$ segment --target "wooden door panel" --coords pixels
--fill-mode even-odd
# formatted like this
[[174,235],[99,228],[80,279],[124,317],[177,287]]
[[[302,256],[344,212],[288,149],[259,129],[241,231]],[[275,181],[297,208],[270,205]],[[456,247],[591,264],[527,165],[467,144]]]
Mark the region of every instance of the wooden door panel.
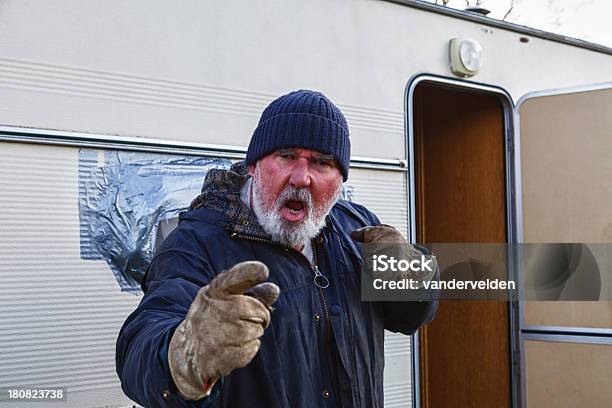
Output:
[[[414,100],[415,157],[417,202],[417,241],[428,243],[493,243],[506,242],[506,214],[503,109],[497,98],[490,95],[469,93],[422,84],[415,89]],[[421,399],[423,407],[508,407],[510,403],[510,355],[508,305],[502,301],[441,301],[435,321],[420,330],[420,345]]]

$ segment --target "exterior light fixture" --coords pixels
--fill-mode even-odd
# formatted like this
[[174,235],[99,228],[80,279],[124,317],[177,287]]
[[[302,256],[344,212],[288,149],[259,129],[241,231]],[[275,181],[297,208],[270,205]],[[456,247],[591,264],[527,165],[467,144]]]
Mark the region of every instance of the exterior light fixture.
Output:
[[455,38],[450,41],[450,62],[451,70],[455,75],[463,77],[470,77],[476,75],[479,71],[482,65],[482,48],[478,42],[474,40],[468,39]]

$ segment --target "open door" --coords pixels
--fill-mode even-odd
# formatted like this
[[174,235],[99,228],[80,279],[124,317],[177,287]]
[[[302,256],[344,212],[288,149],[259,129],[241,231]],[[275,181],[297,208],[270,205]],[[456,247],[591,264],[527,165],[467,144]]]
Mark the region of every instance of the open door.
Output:
[[552,406],[557,407],[595,407],[612,406],[612,301],[612,282],[610,269],[612,233],[612,83],[579,89],[533,93],[522,97],[517,106],[518,131],[516,151],[518,221],[520,241],[536,243],[580,243],[601,249],[593,251],[600,281],[600,301],[576,301],[560,292],[558,301],[528,301],[521,303],[521,344],[523,353],[523,402],[530,407]]
[[[412,240],[422,243],[505,243],[512,239],[513,230],[512,226],[509,161],[507,139],[512,111],[512,104],[506,93],[499,89],[432,77],[426,77],[411,85],[409,95],[411,136],[410,141],[411,152]],[[508,407],[512,406],[513,326],[510,303],[505,301],[463,301],[441,300],[435,321],[421,328],[418,337],[418,361],[414,368],[419,378],[415,395],[420,398],[420,406],[430,408],[447,407]]]
[[[415,336],[415,397],[421,407],[510,406],[542,407],[612,406],[612,276],[612,94],[612,83],[579,89],[532,93],[520,99],[515,113],[516,135],[512,130],[512,104],[502,90],[444,78],[423,77],[413,81],[408,92],[408,112],[410,175],[411,239],[418,242],[491,242],[570,243],[589,248],[598,275],[599,301],[577,301],[562,289],[556,301],[522,301],[517,312],[515,303],[483,301],[442,301],[436,319]],[[516,262],[515,279],[524,280],[520,262]]]

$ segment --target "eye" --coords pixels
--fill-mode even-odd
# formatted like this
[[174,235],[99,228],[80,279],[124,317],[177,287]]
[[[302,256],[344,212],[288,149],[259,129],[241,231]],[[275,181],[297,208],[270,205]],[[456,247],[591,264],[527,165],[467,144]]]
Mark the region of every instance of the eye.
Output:
[[333,158],[329,157],[318,157],[313,160],[316,165],[322,167],[328,168],[332,168],[335,167],[335,161]]
[[296,153],[290,150],[282,150],[277,153],[277,157],[284,159],[291,160],[296,158]]

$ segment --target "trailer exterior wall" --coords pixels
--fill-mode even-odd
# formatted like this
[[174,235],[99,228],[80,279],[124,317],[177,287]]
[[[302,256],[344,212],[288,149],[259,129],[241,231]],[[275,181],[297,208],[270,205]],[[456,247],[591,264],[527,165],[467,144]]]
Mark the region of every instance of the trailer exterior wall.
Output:
[[0,62],[0,97],[10,102],[0,112],[0,124],[224,144],[246,146],[261,110],[273,97],[296,88],[322,89],[345,110],[351,127],[354,155],[393,158],[405,150],[403,118],[405,84],[412,75],[425,72],[449,76],[447,42],[455,36],[472,37],[481,43],[484,50],[484,67],[474,80],[503,87],[516,99],[529,91],[606,81],[612,71],[612,56],[533,37],[527,45],[519,41],[520,34],[393,3],[374,0],[311,1],[307,7],[296,1],[270,1],[265,8],[253,2],[230,3],[186,1],[179,7],[163,1],[104,2],[98,3],[63,0],[49,4],[27,0],[3,3],[0,17],[2,58]]
[[[0,96],[5,103],[0,111],[0,125],[40,128],[107,134],[110,142],[117,136],[200,143],[211,143],[245,147],[264,106],[277,95],[298,88],[319,88],[340,105],[349,120],[354,155],[383,159],[405,159],[404,94],[408,79],[419,72],[449,76],[447,42],[455,36],[471,37],[483,44],[485,65],[474,81],[505,87],[515,100],[528,91],[607,81],[612,70],[612,56],[533,37],[528,44],[520,43],[518,33],[384,1],[362,0],[310,1],[307,6],[297,1],[270,1],[264,7],[254,2],[223,3],[188,0],[178,6],[159,0],[88,2],[65,0],[48,3],[26,0],[3,2],[0,8]],[[363,183],[373,210],[390,216],[387,221],[406,229],[406,193],[377,190],[377,181]],[[400,211],[374,197],[382,193],[398,197]],[[406,343],[389,355],[405,355]],[[398,372],[397,360],[391,360],[389,372]],[[397,406],[408,403],[404,395],[397,396]],[[387,173],[371,177],[376,180],[386,180]],[[355,197],[370,206],[368,197]],[[396,182],[405,188],[405,176]]]

